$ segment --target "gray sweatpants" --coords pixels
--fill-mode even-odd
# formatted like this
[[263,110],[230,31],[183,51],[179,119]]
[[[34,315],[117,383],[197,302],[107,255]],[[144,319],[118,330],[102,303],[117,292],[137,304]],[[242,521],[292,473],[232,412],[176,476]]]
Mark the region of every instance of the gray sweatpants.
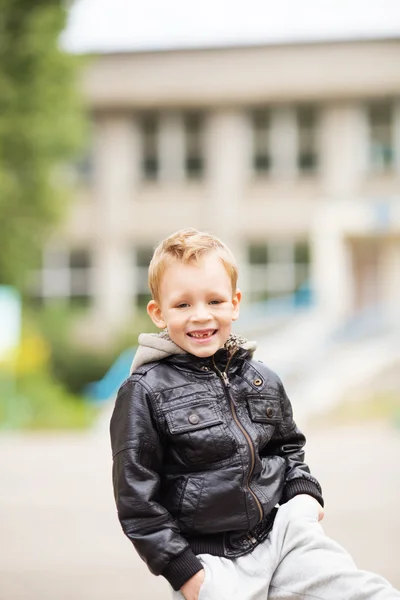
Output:
[[[204,554],[198,556],[205,568],[205,579],[200,591],[199,600],[376,600],[400,600],[400,592],[396,591],[385,579],[377,575],[358,569],[350,556],[341,546],[325,535],[321,526],[318,522],[318,505],[312,498],[305,496],[297,496],[279,509],[272,530],[267,539],[249,554],[233,560]],[[182,593],[173,591],[173,600],[182,600]]]

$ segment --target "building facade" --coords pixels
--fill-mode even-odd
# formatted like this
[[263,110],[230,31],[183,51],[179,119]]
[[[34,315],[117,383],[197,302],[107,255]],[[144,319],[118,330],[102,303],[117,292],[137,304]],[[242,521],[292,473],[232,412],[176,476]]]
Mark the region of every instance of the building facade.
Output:
[[161,238],[182,227],[197,227],[217,234],[233,249],[240,266],[240,286],[248,302],[286,295],[310,284],[317,305],[330,316],[345,318],[370,308],[380,308],[397,319],[400,288],[400,39],[377,40],[96,55],[83,74],[82,86],[91,117],[90,147],[77,172],[76,197],[67,223],[46,249],[39,293],[47,300],[60,297],[88,303],[91,322],[119,328],[132,314],[137,305],[147,300],[147,266],[153,248]]

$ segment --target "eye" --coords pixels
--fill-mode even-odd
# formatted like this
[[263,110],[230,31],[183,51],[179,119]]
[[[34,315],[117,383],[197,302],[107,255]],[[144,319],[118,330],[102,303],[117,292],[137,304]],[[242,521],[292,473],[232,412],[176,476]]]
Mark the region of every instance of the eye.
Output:
[[179,309],[188,307],[190,305],[187,303],[181,303],[175,307]]
[[213,305],[217,305],[222,303],[222,301],[220,300],[211,300],[209,304]]

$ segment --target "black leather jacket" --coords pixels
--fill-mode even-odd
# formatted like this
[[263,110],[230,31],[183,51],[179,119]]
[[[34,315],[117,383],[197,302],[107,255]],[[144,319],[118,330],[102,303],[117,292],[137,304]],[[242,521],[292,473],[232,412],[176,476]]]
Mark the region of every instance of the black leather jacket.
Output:
[[265,538],[272,524],[276,504],[285,502],[299,493],[312,494],[322,505],[321,488],[303,461],[305,438],[293,422],[291,405],[279,378],[263,364],[252,359],[247,350],[240,348],[229,361],[226,349],[219,350],[212,358],[199,358],[185,353],[140,366],[120,388],[111,422],[111,436],[113,455],[113,481],[118,514],[123,530],[153,573],[164,575],[176,591],[203,566],[195,555],[204,552],[230,557],[243,555]]

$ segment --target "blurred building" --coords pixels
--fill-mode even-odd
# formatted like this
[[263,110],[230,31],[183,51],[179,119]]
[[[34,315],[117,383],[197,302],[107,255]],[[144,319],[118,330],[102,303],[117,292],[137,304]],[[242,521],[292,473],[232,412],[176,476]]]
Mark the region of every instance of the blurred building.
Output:
[[93,121],[90,149],[77,170],[76,199],[68,223],[46,250],[39,293],[46,299],[62,296],[72,302],[88,302],[93,322],[118,326],[125,322],[137,305],[147,300],[147,265],[156,242],[179,228],[192,226],[213,232],[229,244],[237,257],[241,268],[240,286],[249,302],[287,295],[310,286],[315,302],[332,317],[348,317],[367,309],[379,308],[396,318],[400,300],[400,39],[106,54],[96,56],[85,70],[82,84]]

